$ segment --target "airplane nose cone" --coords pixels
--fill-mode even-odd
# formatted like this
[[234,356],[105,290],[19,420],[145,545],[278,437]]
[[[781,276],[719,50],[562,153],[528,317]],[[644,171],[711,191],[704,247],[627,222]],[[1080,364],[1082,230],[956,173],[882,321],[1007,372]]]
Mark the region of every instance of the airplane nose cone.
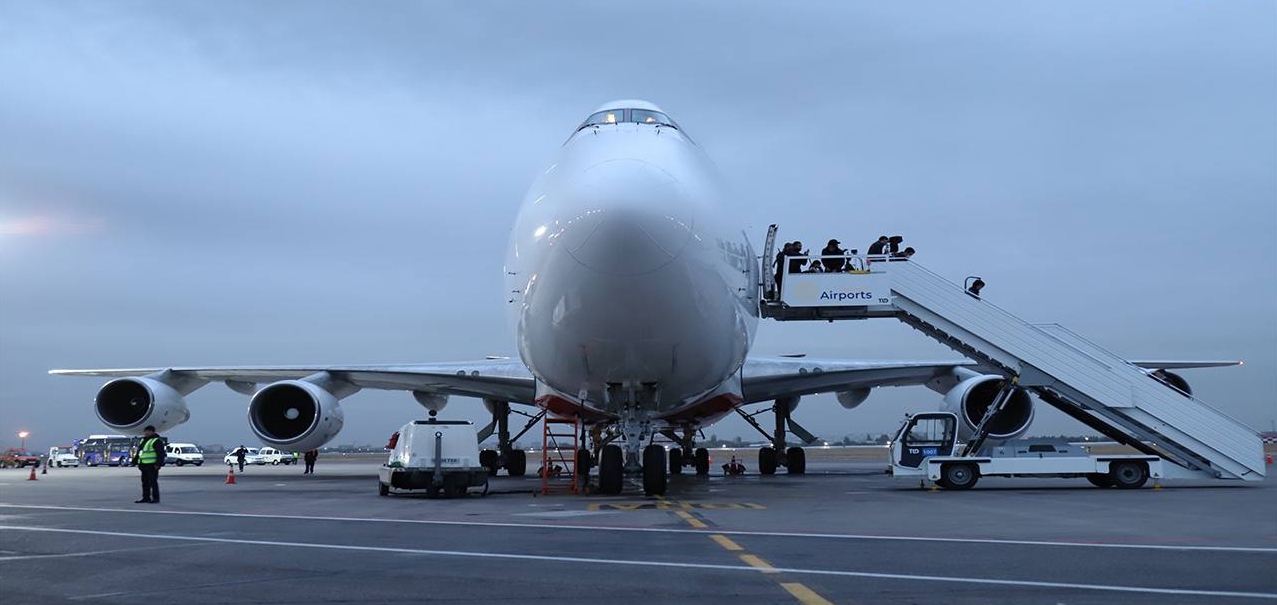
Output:
[[572,193],[580,210],[562,233],[563,246],[570,255],[587,268],[609,275],[632,276],[655,271],[677,258],[690,241],[692,229],[692,214],[681,194],[678,181],[664,171],[640,160],[615,160],[596,165],[585,171],[573,182]]

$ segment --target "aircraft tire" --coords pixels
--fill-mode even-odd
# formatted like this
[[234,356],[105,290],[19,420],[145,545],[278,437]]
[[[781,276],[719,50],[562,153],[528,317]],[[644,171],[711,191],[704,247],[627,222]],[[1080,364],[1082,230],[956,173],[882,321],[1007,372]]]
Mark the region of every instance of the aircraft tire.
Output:
[[683,463],[682,450],[678,448],[668,451],[669,471],[671,475],[682,475]]
[[643,454],[643,483],[645,495],[652,496],[661,496],[665,494],[667,487],[666,469],[667,465],[667,453],[663,445],[652,444],[645,447]]
[[619,445],[607,445],[602,448],[599,469],[599,492],[603,494],[619,494],[622,490],[624,455]]
[[510,477],[521,477],[525,475],[527,466],[526,455],[526,451],[519,449],[511,450],[508,458],[506,467]]
[[801,447],[789,447],[786,453],[787,463],[787,473],[791,475],[804,475],[806,471],[806,467],[805,450]]
[[488,476],[496,476],[500,468],[499,461],[499,452],[489,449],[485,449],[480,451],[479,459],[480,465],[486,469]]
[[710,462],[709,453],[706,448],[698,448],[694,451],[696,475],[701,476],[708,476],[710,468]]
[[770,447],[764,447],[759,449],[759,470],[761,475],[775,475],[777,468],[777,460],[776,451]]

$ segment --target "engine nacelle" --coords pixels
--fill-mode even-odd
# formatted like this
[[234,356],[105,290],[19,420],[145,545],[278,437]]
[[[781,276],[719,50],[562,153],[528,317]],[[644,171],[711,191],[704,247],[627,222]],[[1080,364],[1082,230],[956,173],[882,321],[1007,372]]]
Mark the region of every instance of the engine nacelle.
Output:
[[[943,410],[956,414],[959,418],[959,439],[968,439],[998,395],[1002,385],[1003,377],[994,375],[982,375],[966,379],[955,386],[944,397]],[[1024,434],[1031,424],[1034,414],[1033,403],[1027,391],[1017,388],[1000,414],[991,420],[988,426],[988,438],[995,440],[1014,439]]]
[[412,393],[414,398],[417,402],[428,410],[437,413],[442,411],[448,402],[448,395],[432,393],[421,391],[413,391]]
[[189,420],[190,415],[183,396],[175,389],[159,381],[145,377],[127,377],[110,381],[99,390],[95,398],[95,411],[100,421],[107,426],[121,433],[138,435],[146,425],[154,425],[157,431],[164,432]]
[[264,444],[288,451],[305,451],[318,448],[334,438],[344,426],[344,416],[337,396],[316,384],[303,380],[287,380],[271,384],[258,391],[251,399],[248,410],[250,428]]
[[1162,369],[1158,369],[1150,372],[1150,376],[1157,379],[1191,397],[1192,395],[1192,390],[1187,380],[1178,374]]
[[847,409],[854,409],[865,401],[870,393],[871,388],[863,388],[844,391],[840,391],[836,393],[837,400],[841,406]]

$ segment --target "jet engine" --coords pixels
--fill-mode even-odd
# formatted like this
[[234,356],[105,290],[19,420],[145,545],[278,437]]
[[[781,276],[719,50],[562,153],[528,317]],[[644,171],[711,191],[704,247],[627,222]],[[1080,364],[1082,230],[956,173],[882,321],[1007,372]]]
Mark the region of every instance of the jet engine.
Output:
[[328,390],[308,380],[287,380],[271,384],[258,391],[251,399],[248,410],[250,428],[263,443],[288,451],[305,451],[318,448],[333,439],[343,427],[344,417],[338,397]]
[[1163,369],[1159,369],[1150,373],[1151,376],[1157,379],[1191,397],[1192,395],[1192,390],[1187,380],[1178,374]]
[[839,404],[846,409],[854,409],[865,401],[870,393],[870,387],[837,392],[836,395]]
[[[999,394],[1003,380],[1002,376],[990,375],[978,375],[962,381],[946,393],[942,409],[956,414],[959,418],[959,437],[964,440],[969,438]],[[1033,404],[1027,391],[1017,388],[1002,412],[990,420],[988,438],[996,440],[1014,439],[1024,434],[1031,424],[1034,414]]]
[[102,423],[114,430],[128,434],[141,434],[144,426],[154,425],[157,431],[166,431],[189,420],[190,415],[183,396],[177,390],[162,382],[146,377],[127,377],[110,381],[99,390],[95,398],[95,412]]

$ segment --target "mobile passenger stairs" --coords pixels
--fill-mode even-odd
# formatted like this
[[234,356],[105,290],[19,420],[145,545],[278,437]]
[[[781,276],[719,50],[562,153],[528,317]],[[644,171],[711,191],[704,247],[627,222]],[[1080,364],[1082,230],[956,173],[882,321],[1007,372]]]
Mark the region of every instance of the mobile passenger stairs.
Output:
[[[849,256],[844,259],[850,270],[834,273],[791,273],[788,261],[780,267],[780,285],[769,265],[775,254],[776,225],[771,226],[766,240],[763,273],[761,316],[781,321],[823,321],[894,318],[1006,377],[1007,389],[1017,386],[1032,391],[1043,401],[1119,443],[1170,463],[1162,465],[1165,478],[1262,480],[1265,472],[1261,438],[1256,432],[1205,403],[1151,376],[1147,371],[1057,325],[1033,325],[907,259],[884,256]],[[983,427],[1000,406],[993,405],[968,445],[984,441]],[[963,455],[975,455],[977,448],[965,447]]]

